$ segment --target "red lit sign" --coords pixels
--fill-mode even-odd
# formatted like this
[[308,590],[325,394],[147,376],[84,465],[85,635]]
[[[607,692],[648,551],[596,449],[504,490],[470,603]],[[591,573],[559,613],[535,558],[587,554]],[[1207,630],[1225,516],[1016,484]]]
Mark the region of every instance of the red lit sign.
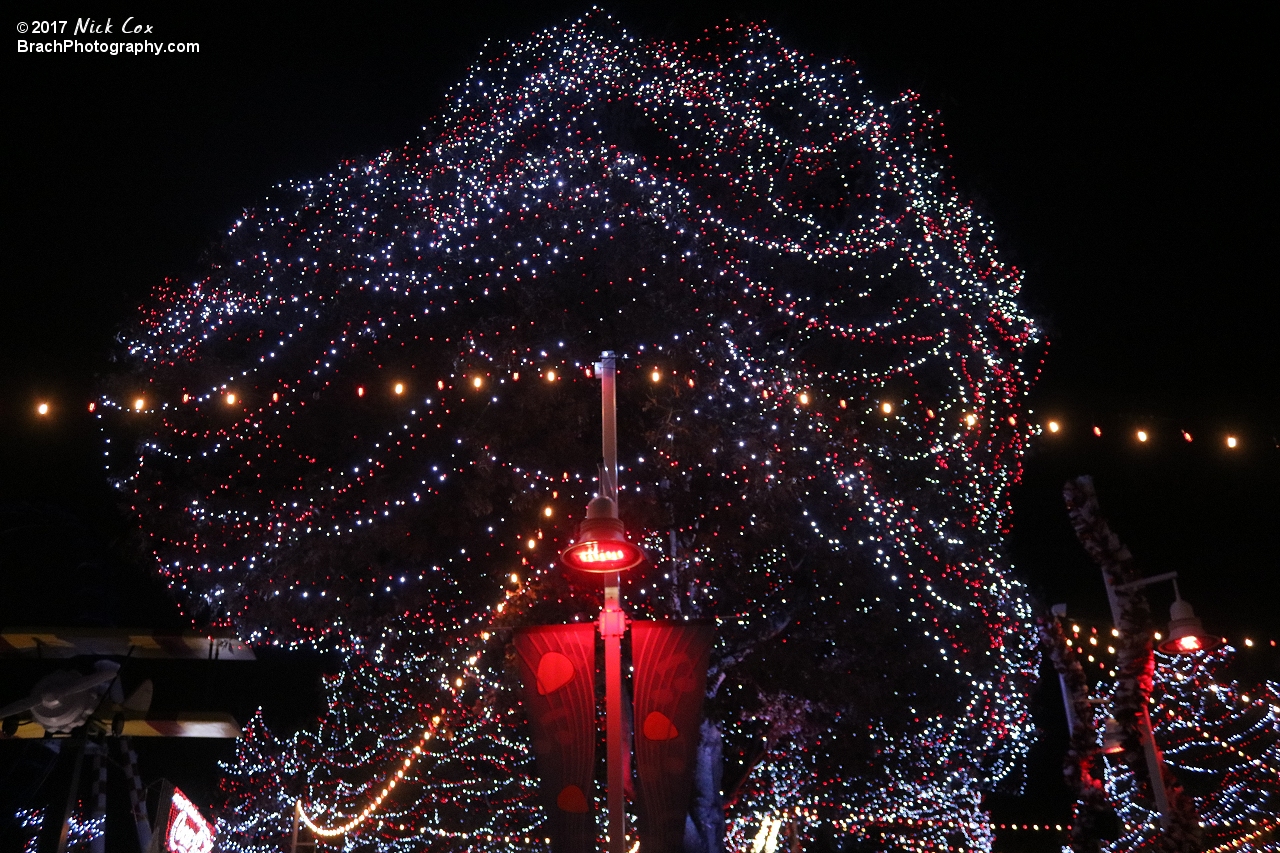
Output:
[[174,788],[165,835],[165,850],[169,853],[211,853],[214,845],[214,829],[193,804],[179,790]]
[[562,553],[561,559],[569,567],[589,572],[604,573],[627,570],[633,568],[643,562],[643,552],[636,546],[624,540],[596,540],[592,539],[572,545]]

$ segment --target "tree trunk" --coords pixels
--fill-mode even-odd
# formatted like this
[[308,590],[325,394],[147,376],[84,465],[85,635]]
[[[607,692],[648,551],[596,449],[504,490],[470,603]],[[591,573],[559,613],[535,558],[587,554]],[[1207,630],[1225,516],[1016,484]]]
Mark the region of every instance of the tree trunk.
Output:
[[685,829],[684,848],[685,853],[724,853],[725,819],[722,789],[723,745],[719,724],[705,719],[701,726],[695,766],[694,793]]

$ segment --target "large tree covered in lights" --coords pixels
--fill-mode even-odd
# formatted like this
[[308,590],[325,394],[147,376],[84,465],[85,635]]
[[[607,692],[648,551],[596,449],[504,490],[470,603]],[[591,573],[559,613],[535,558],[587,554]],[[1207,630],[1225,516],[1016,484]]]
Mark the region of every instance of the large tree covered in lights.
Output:
[[[1021,408],[1038,360],[1037,332],[1015,303],[1022,276],[999,259],[991,229],[950,185],[936,121],[912,95],[876,102],[848,61],[821,65],[753,26],[725,28],[685,45],[641,41],[598,14],[483,58],[452,93],[437,134],[313,180],[283,185],[237,220],[194,281],[158,288],[128,339],[128,366],[101,397],[111,476],[139,521],[157,565],[197,623],[231,627],[254,643],[326,645],[344,651],[345,673],[329,683],[330,714],[276,752],[251,747],[229,771],[230,789],[261,792],[235,803],[229,846],[280,849],[289,821],[262,787],[240,785],[264,754],[280,786],[317,805],[327,826],[369,813],[344,836],[352,849],[432,849],[542,849],[504,648],[512,624],[588,619],[599,606],[596,585],[554,567],[597,483],[599,392],[590,367],[601,350],[618,351],[622,508],[629,531],[644,537],[654,564],[623,587],[634,616],[714,618],[718,630],[690,844],[716,850],[724,833],[745,844],[783,815],[805,814],[794,833],[818,826],[894,842],[983,849],[991,843],[979,795],[1013,774],[1029,740],[1026,694],[1036,666],[1025,595],[1002,557],[1009,493],[1029,431]],[[501,790],[487,788],[485,764],[510,776]],[[435,715],[444,722],[425,748],[419,736]],[[379,797],[384,778],[404,767],[393,793]],[[276,822],[248,822],[259,807]]]

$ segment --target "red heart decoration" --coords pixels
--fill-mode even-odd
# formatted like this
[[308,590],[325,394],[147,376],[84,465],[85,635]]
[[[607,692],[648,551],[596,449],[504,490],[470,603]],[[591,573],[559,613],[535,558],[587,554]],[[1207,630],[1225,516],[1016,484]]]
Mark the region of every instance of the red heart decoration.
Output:
[[587,809],[587,802],[583,792],[577,785],[567,785],[560,793],[557,798],[557,805],[560,810],[571,813],[585,813]]
[[547,695],[559,689],[573,680],[575,674],[573,665],[569,658],[558,652],[548,652],[541,656],[536,671],[537,690],[540,695]]
[[646,716],[642,728],[642,732],[645,738],[652,741],[664,741],[676,738],[680,734],[670,719],[665,715],[657,711],[653,711]]

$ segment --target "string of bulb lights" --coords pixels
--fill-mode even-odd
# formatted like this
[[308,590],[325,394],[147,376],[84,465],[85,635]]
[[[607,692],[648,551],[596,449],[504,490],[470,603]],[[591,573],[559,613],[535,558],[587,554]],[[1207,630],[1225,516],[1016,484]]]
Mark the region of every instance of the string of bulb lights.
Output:
[[432,718],[431,724],[424,729],[419,743],[414,746],[412,754],[403,759],[399,768],[394,772],[381,789],[358,813],[345,822],[326,826],[321,825],[308,815],[302,799],[296,800],[296,808],[299,819],[315,835],[325,838],[331,838],[341,836],[353,831],[376,813],[378,809],[394,790],[397,784],[405,778],[405,774],[412,768],[415,758],[424,752],[441,719],[437,716]]
[[[224,763],[224,789],[239,806],[225,821],[233,829],[220,842],[229,850],[248,851],[288,835],[288,820],[296,818],[319,838],[344,839],[345,846],[374,844],[386,849],[475,849],[475,844],[516,851],[545,850],[546,839],[537,831],[529,751],[514,733],[509,714],[476,713],[466,700],[469,693],[493,690],[492,673],[466,652],[468,643],[426,644],[423,621],[411,617],[373,642],[348,644],[341,649],[342,672],[324,680],[329,709],[318,729],[280,742],[268,733],[259,713],[249,722],[232,761]],[[480,802],[495,807],[505,820],[468,820]],[[422,728],[424,694],[441,710]],[[378,715],[383,725],[368,726],[369,715]],[[388,720],[387,707],[402,709]],[[421,686],[412,690],[405,682],[413,680]],[[258,795],[245,799],[246,787]],[[264,795],[275,805],[265,808]]]
[[[1106,429],[1098,425],[1089,425],[1087,429],[1068,426],[1063,420],[1052,418],[1030,423],[1033,433],[1049,439],[1070,436],[1074,433],[1085,433],[1097,438],[1118,434],[1139,446],[1161,442],[1167,440],[1187,445],[1207,442],[1231,451],[1242,450],[1257,444],[1241,432],[1219,431],[1211,432],[1208,436],[1185,429],[1138,427]],[[153,413],[157,407],[163,408],[168,404],[137,397],[132,401],[133,411],[140,414]],[[884,416],[903,416],[898,406],[892,401],[880,401],[873,406],[873,410]],[[51,401],[42,399],[34,405],[34,413],[43,418],[51,417],[57,407]],[[222,401],[229,407],[246,404],[243,395],[231,391],[221,394]],[[401,398],[407,391],[407,384],[401,380],[387,384],[392,398]],[[963,412],[958,418],[967,430],[978,427],[977,415]],[[809,406],[810,396],[806,391],[801,391],[795,396],[801,406]],[[85,407],[89,413],[96,413],[101,403],[111,404],[105,401],[90,401]],[[356,398],[363,398],[369,390],[363,385],[356,385],[354,391]],[[555,369],[548,369],[542,376],[553,383],[558,375]],[[654,377],[661,377],[666,373],[656,365],[649,373]],[[184,394],[182,402],[187,405],[196,402],[189,394]],[[272,392],[272,403],[279,403],[279,392]],[[841,408],[847,408],[848,401],[843,399],[839,401]],[[485,378],[475,377],[470,381],[483,383]]]
[[[366,799],[365,804],[350,819],[325,826],[317,821],[322,813],[339,814],[341,810],[338,806],[321,806],[314,818],[308,815],[303,798],[295,800],[295,808],[299,821],[316,836],[323,838],[336,838],[357,832],[363,824],[382,814],[381,809],[399,785],[405,782],[418,759],[427,754],[428,745],[441,726],[441,716],[436,714],[424,728],[418,741],[404,758],[394,762],[395,770],[378,774],[386,780],[376,794],[369,791],[361,792]],[[461,693],[468,683],[486,679],[486,673],[477,667],[478,655],[472,654],[463,661],[464,668],[451,677],[440,678],[441,685],[455,702],[461,699]],[[547,841],[528,835],[503,835],[488,831],[480,833],[452,831],[422,827],[420,831],[444,838],[473,840],[482,836],[488,841],[496,841],[510,845],[517,843],[529,845]],[[513,596],[518,594],[520,579],[518,574],[513,573],[510,579],[512,587],[505,591],[504,600],[491,609],[499,614]],[[354,648],[345,657],[349,666],[355,659]],[[445,789],[452,787],[435,779],[431,782],[437,787]],[[339,701],[336,693],[330,697],[331,707]],[[487,631],[481,634],[482,642],[490,639]],[[396,818],[393,814],[383,818],[384,822]],[[396,824],[402,831],[404,824]]]
[[[1116,675],[1111,663],[1102,659],[1104,655],[1114,657],[1117,653],[1116,647],[1111,641],[1098,639],[1108,636],[1114,640],[1119,637],[1119,631],[1115,628],[1099,630],[1097,626],[1089,627],[1087,631],[1082,631],[1079,620],[1071,626],[1073,636],[1066,639],[1066,645],[1080,655],[1086,658],[1085,662],[1091,665],[1096,664],[1098,669],[1106,671],[1109,676]],[[1256,640],[1250,637],[1241,637],[1239,646],[1233,649],[1276,648],[1278,640]],[[1152,631],[1152,639],[1158,643],[1163,639],[1164,635],[1161,631]]]

